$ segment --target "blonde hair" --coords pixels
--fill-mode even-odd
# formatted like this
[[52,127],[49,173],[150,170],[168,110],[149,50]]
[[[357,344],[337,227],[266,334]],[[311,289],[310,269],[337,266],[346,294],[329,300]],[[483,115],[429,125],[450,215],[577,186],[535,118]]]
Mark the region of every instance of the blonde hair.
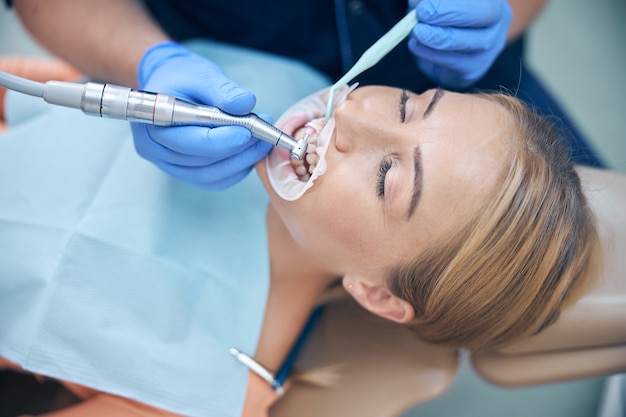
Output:
[[599,270],[600,247],[593,215],[587,204],[578,176],[563,145],[561,136],[551,123],[539,116],[517,99],[503,94],[486,94],[480,96],[500,104],[507,110],[511,123],[509,142],[513,145],[510,163],[503,168],[501,183],[493,196],[465,227],[432,245],[428,250],[390,272],[386,284],[395,295],[410,302],[415,310],[415,317],[409,324],[422,339],[435,343],[474,350],[502,345],[536,333],[555,322],[564,306],[574,301]]

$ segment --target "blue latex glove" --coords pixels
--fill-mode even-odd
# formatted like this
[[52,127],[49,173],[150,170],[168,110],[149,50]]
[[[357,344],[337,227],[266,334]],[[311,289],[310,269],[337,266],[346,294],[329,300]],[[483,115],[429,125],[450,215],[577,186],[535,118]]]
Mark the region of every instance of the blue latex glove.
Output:
[[[132,122],[132,130],[137,153],[174,177],[189,183],[212,190],[224,189],[243,179],[250,171],[255,163],[267,155],[271,148],[271,144],[252,137],[249,130],[238,126],[227,126],[212,128],[196,126],[162,127]],[[209,60],[174,42],[165,42],[151,47],[144,55],[139,65],[138,76],[139,87],[144,90],[171,95],[194,103],[212,105],[232,114],[241,115],[251,112],[256,102],[255,96],[226,77],[218,66]]]
[[476,82],[486,73],[505,46],[507,34],[512,18],[512,11],[506,0],[423,0],[417,1],[409,0],[409,7],[415,6],[418,22],[410,36],[408,47],[413,54],[421,71],[432,80],[443,87],[456,88],[464,88]]

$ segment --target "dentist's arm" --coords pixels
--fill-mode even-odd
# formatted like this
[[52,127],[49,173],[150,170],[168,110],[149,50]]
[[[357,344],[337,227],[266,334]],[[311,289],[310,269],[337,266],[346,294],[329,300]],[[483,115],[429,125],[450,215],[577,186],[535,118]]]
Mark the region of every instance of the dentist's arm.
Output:
[[[14,0],[13,5],[25,26],[40,43],[54,54],[64,59],[89,76],[98,80],[170,95],[196,103],[216,106],[231,114],[242,115],[252,111],[256,103],[255,96],[229,79],[215,63],[170,40],[144,9],[138,0]],[[271,145],[253,137],[248,129],[236,126],[225,126],[214,128],[194,126],[170,127],[166,128],[133,123],[132,130],[137,153],[175,178],[208,189],[217,190],[229,187],[247,176],[256,162],[263,158],[271,150]]]
[[154,23],[138,0],[61,0],[51,1],[29,0],[13,0],[13,6],[24,26],[41,45],[54,54],[62,58],[93,78],[131,87],[137,87],[137,69],[142,56],[150,46],[169,39],[167,35]]
[[548,0],[510,0],[508,1],[513,13],[513,18],[507,34],[507,43],[511,43],[520,37],[532,23],[548,2]]

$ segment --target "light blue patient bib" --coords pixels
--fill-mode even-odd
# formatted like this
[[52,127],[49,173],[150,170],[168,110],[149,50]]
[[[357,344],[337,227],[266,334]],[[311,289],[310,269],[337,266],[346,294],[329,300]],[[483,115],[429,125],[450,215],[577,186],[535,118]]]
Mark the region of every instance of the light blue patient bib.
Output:
[[26,124],[27,129],[14,128],[0,138],[0,354],[22,365],[25,369],[125,396],[180,413],[195,415],[237,416],[247,386],[247,370],[228,353],[231,345],[251,354],[255,352],[265,306],[269,280],[265,214],[268,200],[255,174],[237,186],[224,192],[207,192],[171,179],[135,154],[127,123],[93,119],[71,110],[53,108]]
[[[269,285],[266,221],[267,197],[256,175],[223,192],[204,191],[173,179],[136,155],[127,122],[92,118],[74,110],[42,105],[38,99],[23,97],[7,104],[12,109],[25,108],[23,119],[0,137],[0,355],[16,362],[28,370],[128,397],[171,411],[192,416],[239,416],[247,387],[248,370],[228,353],[231,346],[253,356],[258,342]],[[298,95],[308,94],[319,85],[313,85]]]

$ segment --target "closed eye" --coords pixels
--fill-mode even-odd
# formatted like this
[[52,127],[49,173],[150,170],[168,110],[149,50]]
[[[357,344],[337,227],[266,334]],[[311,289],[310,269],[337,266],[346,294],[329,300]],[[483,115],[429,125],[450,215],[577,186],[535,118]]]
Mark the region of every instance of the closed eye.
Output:
[[391,158],[385,158],[381,163],[379,167],[377,178],[377,182],[376,193],[377,197],[382,198],[384,197],[385,189],[385,180],[388,172],[391,168],[393,163]]

